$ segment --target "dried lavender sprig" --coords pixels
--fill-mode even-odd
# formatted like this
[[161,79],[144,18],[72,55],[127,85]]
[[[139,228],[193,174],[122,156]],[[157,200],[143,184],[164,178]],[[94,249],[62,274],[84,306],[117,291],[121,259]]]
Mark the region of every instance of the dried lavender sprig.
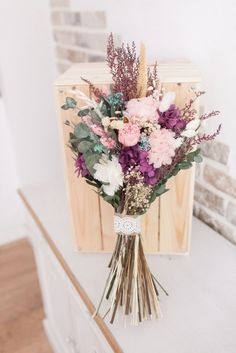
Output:
[[138,74],[139,60],[136,54],[136,47],[134,41],[131,46],[122,44],[122,46],[116,48],[114,44],[114,39],[111,33],[108,39],[107,52],[107,62],[111,72],[114,84],[113,89],[114,92],[122,92],[125,102],[131,99],[137,97],[137,84]]
[[81,76],[81,80],[82,80],[88,84],[89,86],[90,94],[92,94],[100,101],[102,97],[106,96],[106,94],[100,89],[96,87],[95,86],[92,82],[82,77]]
[[220,124],[217,129],[213,134],[204,134],[201,136],[194,137],[193,141],[192,142],[193,146],[195,144],[199,144],[204,141],[209,141],[215,139],[216,136],[219,135],[219,134],[221,130],[222,124]]
[[213,110],[212,112],[203,114],[200,116],[200,120],[205,120],[218,115],[220,114],[220,111],[215,111]]

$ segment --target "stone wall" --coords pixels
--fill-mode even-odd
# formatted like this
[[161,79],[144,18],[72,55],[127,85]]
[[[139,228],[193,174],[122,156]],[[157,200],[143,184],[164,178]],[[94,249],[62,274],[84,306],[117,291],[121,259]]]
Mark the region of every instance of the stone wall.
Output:
[[55,49],[58,69],[59,73],[64,72],[72,63],[81,62],[100,62],[105,60],[106,46],[108,34],[106,30],[106,16],[104,11],[91,11],[87,12],[74,11],[71,9],[69,0],[51,0],[51,21],[53,29],[53,33],[55,44]]
[[204,143],[201,147],[204,158],[203,164],[197,165],[194,201],[194,214],[200,219],[232,242],[236,244],[236,179],[230,175],[228,166],[230,149],[227,145],[216,140],[209,143]]

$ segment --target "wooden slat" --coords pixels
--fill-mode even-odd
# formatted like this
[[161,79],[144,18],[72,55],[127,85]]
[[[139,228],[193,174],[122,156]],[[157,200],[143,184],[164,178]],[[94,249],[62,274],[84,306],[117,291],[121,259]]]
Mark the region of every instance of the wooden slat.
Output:
[[160,198],[160,240],[159,251],[162,253],[185,253],[189,251],[192,217],[194,174],[194,167],[192,170],[182,171],[176,176],[172,178],[168,181],[167,186],[170,190]]

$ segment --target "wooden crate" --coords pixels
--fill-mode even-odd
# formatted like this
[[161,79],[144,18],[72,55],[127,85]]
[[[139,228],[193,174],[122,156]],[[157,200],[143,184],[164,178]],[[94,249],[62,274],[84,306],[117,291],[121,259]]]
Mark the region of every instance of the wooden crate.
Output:
[[[60,77],[55,84],[56,98],[65,164],[65,174],[67,186],[69,203],[76,247],[81,251],[98,252],[109,252],[114,249],[115,237],[113,229],[113,210],[111,206],[102,200],[82,178],[77,178],[74,171],[74,161],[70,150],[67,145],[70,128],[63,123],[67,120],[77,122],[78,120],[71,110],[66,111],[59,109],[65,100],[66,96],[73,96],[73,89],[77,88],[89,95],[89,87],[81,80],[81,76],[90,80],[99,88],[108,88],[112,81],[106,63],[80,63],[73,66]],[[145,251],[149,253],[176,254],[187,253],[189,249],[191,229],[194,179],[194,167],[190,170],[182,171],[176,176],[170,179],[168,183],[169,191],[154,202],[147,214],[143,216],[142,225],[142,233]],[[172,90],[176,92],[176,103],[182,107],[192,94],[192,87],[196,89],[200,80],[199,75],[195,67],[190,62],[166,62],[159,65],[159,74],[165,90]],[[84,105],[84,101],[77,104]]]

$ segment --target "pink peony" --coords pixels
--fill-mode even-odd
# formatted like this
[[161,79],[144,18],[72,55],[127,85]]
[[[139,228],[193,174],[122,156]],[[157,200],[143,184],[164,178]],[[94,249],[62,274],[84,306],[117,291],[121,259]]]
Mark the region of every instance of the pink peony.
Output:
[[149,159],[149,163],[154,165],[155,168],[159,168],[163,165],[168,165],[172,163],[172,158],[175,154],[175,150],[177,146],[176,141],[174,137],[175,133],[167,129],[163,128],[164,129],[157,130],[151,133],[149,140],[150,145],[150,149],[148,153]]
[[103,145],[109,149],[111,149],[115,147],[116,146],[116,142],[110,137],[105,136],[101,137],[100,141]]
[[127,147],[129,146],[133,146],[137,144],[139,140],[140,136],[140,130],[138,126],[134,124],[130,123],[126,123],[122,129],[120,131],[119,129],[118,139],[120,143]]
[[157,111],[158,107],[158,103],[153,97],[149,96],[150,97],[146,97],[135,99],[131,99],[131,100],[127,102],[126,109],[129,115],[129,116],[134,117],[142,118],[143,121],[149,121],[153,122],[157,121],[158,117],[158,113]]

